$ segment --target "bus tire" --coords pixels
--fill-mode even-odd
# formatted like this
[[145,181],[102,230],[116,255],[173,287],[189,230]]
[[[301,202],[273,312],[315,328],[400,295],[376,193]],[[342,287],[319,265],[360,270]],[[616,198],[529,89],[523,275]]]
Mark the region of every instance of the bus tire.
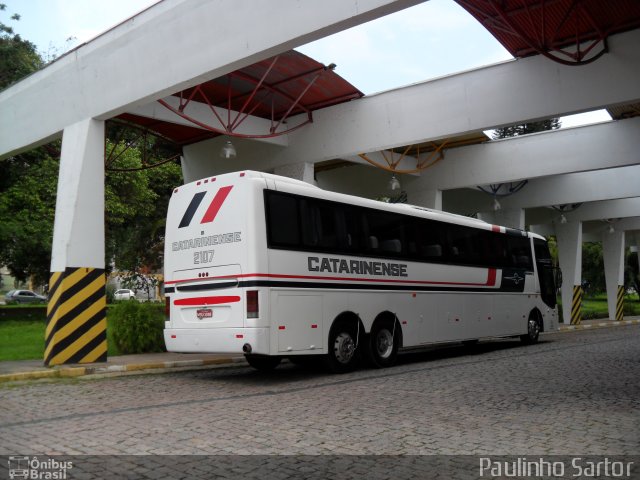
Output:
[[272,356],[262,355],[254,355],[248,354],[244,356],[250,366],[260,371],[271,371],[275,369],[281,362],[281,358]]
[[394,365],[397,359],[397,354],[400,344],[400,336],[401,338],[400,326],[395,318],[392,320],[387,320],[375,322],[370,332],[367,352],[370,364],[376,368],[385,368]]
[[359,363],[361,349],[358,344],[358,326],[356,322],[338,321],[332,327],[330,331],[328,347],[328,353],[325,358],[325,363],[329,370],[334,373],[347,373],[356,369]]
[[538,314],[537,316],[533,311],[529,317],[527,324],[527,333],[520,336],[521,342],[528,345],[537,343],[539,339],[539,335],[542,328],[541,321]]

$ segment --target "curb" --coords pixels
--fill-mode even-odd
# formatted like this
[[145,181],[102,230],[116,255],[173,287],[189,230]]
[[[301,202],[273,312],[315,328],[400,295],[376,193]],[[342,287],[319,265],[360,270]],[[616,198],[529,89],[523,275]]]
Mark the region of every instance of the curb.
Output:
[[611,327],[616,327],[632,325],[636,325],[640,324],[640,319],[635,319],[631,320],[613,321],[587,324],[571,325],[560,325],[558,332],[552,332],[555,333],[564,333],[574,331],[590,329],[595,329]]
[[98,375],[119,374],[131,372],[139,372],[149,370],[162,370],[182,368],[183,369],[205,367],[215,367],[245,362],[244,357],[233,357],[231,358],[208,359],[202,360],[188,360],[144,363],[121,365],[78,367],[69,367],[55,368],[48,370],[43,370],[5,374],[0,374],[0,383],[36,379],[69,378],[91,375]]
[[[225,358],[156,362],[121,365],[78,367],[66,367],[43,370],[5,374],[0,374],[0,383],[37,379],[70,378],[92,375],[122,374],[155,370],[184,369],[206,367],[215,367],[246,362],[244,357]],[[595,329],[633,325],[640,325],[640,319],[604,322],[579,325],[560,325],[557,331],[544,333],[564,333],[582,330]]]

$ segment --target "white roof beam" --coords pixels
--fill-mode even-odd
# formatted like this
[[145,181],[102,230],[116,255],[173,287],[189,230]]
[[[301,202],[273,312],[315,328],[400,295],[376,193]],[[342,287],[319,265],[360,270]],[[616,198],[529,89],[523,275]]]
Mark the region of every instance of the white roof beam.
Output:
[[[507,197],[500,198],[501,208],[530,208],[570,204],[636,197],[640,196],[640,165],[626,167],[561,175],[546,177],[529,181],[519,192]],[[469,197],[469,202],[476,203],[474,198]],[[473,209],[473,204],[468,206]]]
[[[640,217],[631,217],[612,222],[598,221],[588,221],[582,223],[583,237],[583,242],[595,242],[602,241],[604,236],[612,233],[609,227],[613,227],[614,231],[621,231],[626,233],[625,245],[629,246],[638,244],[637,236],[640,231]],[[539,234],[548,236],[556,234],[555,225],[550,222],[549,224],[532,226],[532,230]]]
[[87,118],[108,119],[137,105],[145,104],[210,79],[215,78],[300,45],[422,2],[417,0],[325,0],[320,9],[315,2],[255,0],[164,0],[59,59],[47,67],[0,93],[0,158],[55,137],[67,126]]
[[609,105],[640,101],[640,48],[640,29],[609,37],[610,52],[592,64],[579,67],[563,66],[540,56],[528,57],[393,90],[314,112],[314,124],[312,128],[300,130],[291,135],[290,146],[278,161],[285,164],[301,160],[318,161],[343,157],[369,151],[375,151],[470,133],[531,120],[553,117],[603,108]]
[[626,167],[553,176],[530,181],[521,191],[514,195],[503,199],[502,203],[505,208],[529,208],[556,205],[560,205],[628,198],[640,197],[640,165]]
[[633,165],[640,163],[640,117],[626,120],[552,131],[512,138],[449,150],[445,154],[445,159],[430,169],[412,188],[437,188],[445,190],[497,183],[502,183],[554,175]]
[[[596,222],[601,221],[606,222],[602,224],[608,228],[610,224],[615,228],[619,228],[626,231],[633,229],[630,222],[625,224],[626,219],[638,217],[640,213],[640,197],[619,199],[585,203],[575,210],[570,212],[563,213],[567,222]],[[531,231],[545,235],[553,234],[553,225],[560,221],[560,213],[550,211],[549,218],[542,220],[537,214],[537,218],[531,225]]]
[[603,220],[618,219],[637,216],[640,212],[640,197],[621,199],[586,203],[576,210],[564,214],[568,222],[582,221],[581,222],[597,220]]
[[627,231],[640,230],[640,216],[636,217],[631,217],[622,219],[617,221],[613,224],[615,229],[618,230]]

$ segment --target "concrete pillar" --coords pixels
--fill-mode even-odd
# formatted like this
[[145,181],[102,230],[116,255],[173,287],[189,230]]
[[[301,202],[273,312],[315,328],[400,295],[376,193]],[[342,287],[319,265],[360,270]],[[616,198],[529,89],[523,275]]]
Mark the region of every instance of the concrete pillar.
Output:
[[478,218],[487,222],[497,225],[504,226],[521,230],[524,230],[525,226],[525,213],[524,209],[517,208],[515,209],[501,209],[496,211],[484,212],[478,212]]
[[621,321],[623,317],[624,279],[625,255],[625,232],[616,230],[610,233],[607,229],[603,235],[603,252],[608,306],[609,318]]
[[58,181],[47,316],[44,360],[46,365],[106,361],[107,346],[106,337],[106,301],[104,263],[105,250],[104,205],[104,122],[88,119],[64,128]]
[[437,210],[442,210],[442,190],[426,190],[412,191],[408,192],[408,203],[414,205]]
[[310,184],[315,185],[316,184],[314,176],[314,163],[299,163],[295,164],[283,165],[274,169],[274,174],[284,176],[309,183]]
[[558,249],[559,262],[563,277],[563,283],[561,291],[562,300],[563,320],[564,324],[579,324],[581,320],[581,309],[583,293],[581,283],[582,241],[582,222],[571,222],[563,224],[561,223],[555,225]]

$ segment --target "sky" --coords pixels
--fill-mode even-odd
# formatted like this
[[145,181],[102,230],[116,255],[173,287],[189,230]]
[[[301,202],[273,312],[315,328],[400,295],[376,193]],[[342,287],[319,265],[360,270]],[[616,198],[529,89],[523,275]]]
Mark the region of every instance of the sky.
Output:
[[[367,95],[430,79],[511,59],[510,54],[471,16],[452,0],[430,0],[422,4],[367,23],[297,48],[301,52],[327,65],[333,63],[337,64],[336,72]],[[91,39],[153,4],[159,0],[0,0],[7,5],[6,11],[0,13],[0,20],[14,28],[15,32],[36,45],[45,58],[52,58]],[[594,113],[563,118],[561,124],[565,127],[611,119],[606,112]],[[19,21],[10,21],[10,15],[17,13],[22,17]]]

